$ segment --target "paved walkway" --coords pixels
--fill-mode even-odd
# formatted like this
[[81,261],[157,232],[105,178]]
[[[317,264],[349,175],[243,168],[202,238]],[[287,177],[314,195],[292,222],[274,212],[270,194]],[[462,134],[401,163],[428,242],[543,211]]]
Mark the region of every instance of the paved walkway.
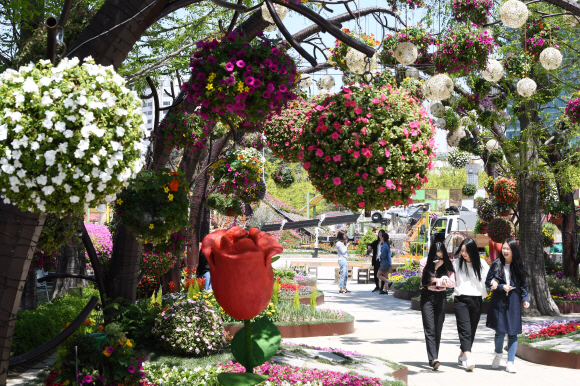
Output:
[[[455,318],[453,314],[447,314],[443,332],[439,359],[442,364],[439,371],[435,372],[428,367],[420,312],[411,310],[409,301],[397,299],[391,294],[387,296],[371,292],[375,284],[358,284],[349,282],[348,287],[352,292],[348,294],[338,294],[337,285],[333,283],[334,268],[321,268],[319,272],[318,288],[325,292],[325,307],[345,310],[356,317],[356,333],[343,336],[291,339],[289,341],[325,347],[342,348],[395,361],[408,366],[409,376],[409,384],[414,386],[493,385],[556,385],[560,386],[580,385],[580,370],[541,366],[516,358],[517,374],[508,374],[504,369],[506,354],[499,371],[491,369],[494,348],[493,341],[494,331],[485,327],[486,315],[482,316],[473,349],[474,359],[477,366],[473,373],[468,373],[457,365],[459,346]],[[276,262],[283,265],[283,261]],[[573,315],[578,319],[580,315]]]

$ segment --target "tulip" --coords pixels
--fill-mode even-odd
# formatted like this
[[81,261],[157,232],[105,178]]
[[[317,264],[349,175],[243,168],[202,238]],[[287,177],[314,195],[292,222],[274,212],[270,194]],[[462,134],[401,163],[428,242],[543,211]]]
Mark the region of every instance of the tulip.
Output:
[[256,228],[252,228],[248,231],[236,226],[228,230],[218,230],[206,236],[202,243],[202,250],[209,263],[213,289],[216,299],[225,312],[234,318],[240,320],[249,320],[261,313],[269,304],[273,291],[274,277],[271,264],[273,255],[280,254],[284,250],[271,235],[265,232],[261,232]]

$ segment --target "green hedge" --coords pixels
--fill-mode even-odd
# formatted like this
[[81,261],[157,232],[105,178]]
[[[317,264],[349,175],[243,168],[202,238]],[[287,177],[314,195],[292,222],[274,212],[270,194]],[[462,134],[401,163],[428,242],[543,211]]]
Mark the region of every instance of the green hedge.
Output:
[[14,333],[11,354],[11,356],[18,356],[38,347],[53,338],[65,328],[66,324],[73,321],[87,304],[91,296],[99,297],[98,291],[90,288],[83,288],[83,297],[76,291],[61,296],[49,303],[42,304],[35,310],[22,311],[18,313]]

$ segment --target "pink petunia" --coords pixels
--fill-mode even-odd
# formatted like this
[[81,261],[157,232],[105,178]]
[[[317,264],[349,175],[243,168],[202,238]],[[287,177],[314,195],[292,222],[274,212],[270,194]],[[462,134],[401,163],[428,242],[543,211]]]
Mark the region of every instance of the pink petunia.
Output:
[[336,163],[337,162],[341,161],[341,155],[335,155],[334,157],[333,155],[333,159]]
[[393,184],[392,180],[388,179],[387,178],[385,185],[387,188],[392,190],[396,188],[397,187]]
[[305,162],[303,166],[305,168],[303,169],[307,169],[307,171],[310,167],[310,162]]
[[354,151],[353,154],[352,154],[355,159],[358,159],[360,155],[361,154],[357,151]]
[[382,138],[379,142],[379,144],[382,146],[384,146],[388,143],[384,140]]
[[382,167],[378,167],[377,170],[379,174],[383,174],[384,172],[384,168]]
[[340,177],[336,177],[333,179],[333,183],[336,185],[340,185],[341,184],[341,180]]
[[413,202],[413,199],[412,198],[408,198],[408,203],[410,206]]
[[319,148],[320,149],[317,149],[315,153],[317,155],[315,156],[322,157],[324,154],[323,150]]
[[359,202],[358,204],[359,208],[363,208],[365,206],[365,202]]
[[388,159],[390,156],[390,151],[386,149],[385,150],[385,155]]
[[362,113],[362,109],[360,107],[356,107],[355,110],[354,110],[357,115],[360,115]]
[[331,138],[336,140],[337,139],[339,138],[339,134],[336,132],[334,132],[331,136]]
[[418,121],[413,121],[409,123],[409,127],[413,129],[416,129],[420,127],[420,122]]
[[363,173],[362,177],[364,178],[362,179],[367,179],[368,177],[368,173]]

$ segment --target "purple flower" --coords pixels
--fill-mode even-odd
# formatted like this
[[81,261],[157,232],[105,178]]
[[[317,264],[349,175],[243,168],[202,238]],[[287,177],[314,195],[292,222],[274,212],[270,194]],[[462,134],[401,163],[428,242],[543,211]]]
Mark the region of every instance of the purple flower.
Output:
[[282,84],[283,85],[279,85],[279,87],[278,87],[281,92],[286,92],[287,90],[287,89],[286,85]]
[[275,90],[275,86],[273,82],[269,82],[271,83],[268,83],[267,88],[270,93],[273,93]]
[[234,34],[232,33],[231,33],[227,36],[227,40],[231,42],[235,42],[236,40],[236,38]]
[[234,78],[233,77],[230,77],[226,78],[225,82],[229,85],[233,85],[235,82]]
[[201,58],[203,55],[203,53],[199,51],[198,51],[194,53],[193,56],[195,58]]
[[269,68],[272,72],[276,72],[278,71],[278,67],[276,65],[272,64]]
[[241,50],[237,52],[237,56],[240,57],[244,57],[246,56],[246,52],[243,50]]
[[203,41],[201,40],[199,41],[197,41],[196,44],[196,48],[200,49],[201,47],[202,49]]
[[256,88],[260,87],[262,83],[262,81],[256,78],[254,78],[253,86]]
[[216,63],[216,59],[212,56],[210,54],[207,59],[209,63],[214,64]]
[[111,346],[110,346],[106,348],[107,352],[110,354],[112,354],[114,352],[114,348]]
[[201,104],[204,107],[209,107],[210,104],[209,100],[205,99],[204,99]]
[[196,77],[198,81],[199,80],[203,80],[202,81],[206,79],[206,77],[205,73],[199,72],[201,73],[198,73]]
[[249,76],[245,78],[245,84],[249,85],[253,85],[254,83],[254,78],[250,76]]
[[85,375],[87,376],[83,377],[82,383],[92,383],[93,381],[93,379],[91,375]]
[[272,53],[277,56],[278,55],[280,54],[279,50],[277,48],[273,47],[271,50]]
[[135,367],[133,365],[129,365],[127,369],[129,372],[129,373],[133,374],[135,371]]
[[263,97],[267,99],[269,99],[271,95],[272,94],[268,91],[264,91],[263,93]]
[[218,95],[219,98],[224,99],[225,99],[226,96],[225,95],[223,92],[219,92]]
[[236,60],[236,65],[240,68],[244,68],[245,66],[245,62],[242,60],[238,60],[237,62]]
[[227,108],[228,112],[233,113],[234,111],[234,109],[232,104],[228,104],[227,106],[226,104],[226,110]]
[[231,63],[230,62],[226,63],[225,67],[227,71],[233,71],[234,67],[235,66]]
[[270,59],[266,59],[265,61],[264,59],[264,65],[269,67],[270,65],[271,67],[272,61]]

